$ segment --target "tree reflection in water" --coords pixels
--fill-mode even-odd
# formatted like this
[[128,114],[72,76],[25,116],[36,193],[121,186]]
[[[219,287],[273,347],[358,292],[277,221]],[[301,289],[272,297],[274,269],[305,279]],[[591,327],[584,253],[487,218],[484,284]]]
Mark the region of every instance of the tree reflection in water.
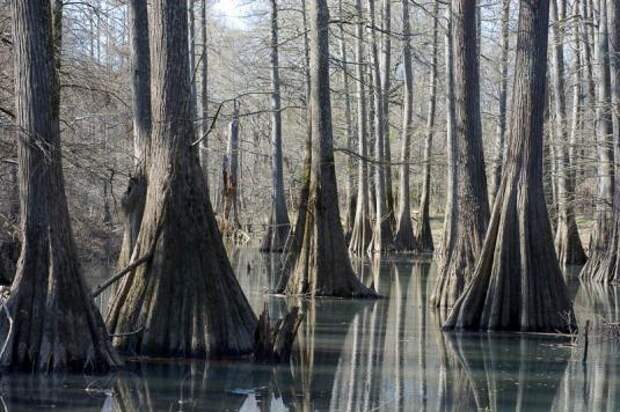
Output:
[[130,369],[121,373],[100,378],[5,376],[0,377],[0,412],[4,401],[9,411],[52,408],[59,410],[148,411],[170,410],[201,411],[239,410],[248,411],[326,410],[339,411],[466,411],[470,410],[573,411],[610,411],[620,409],[620,356],[616,342],[606,335],[603,321],[620,323],[619,287],[571,283],[577,316],[581,325],[588,319],[592,325],[587,363],[581,363],[582,349],[568,347],[566,340],[537,335],[471,333],[459,334],[441,332],[439,314],[427,305],[428,289],[432,286],[433,266],[427,262],[409,262],[396,258],[374,262],[358,260],[356,271],[366,285],[371,285],[386,298],[374,301],[276,296],[265,294],[278,280],[281,255],[261,255],[245,249],[233,252],[235,272],[256,313],[266,305],[276,318],[293,305],[299,305],[305,315],[290,364],[276,366],[256,365],[249,360],[189,361],[156,360],[149,363],[128,362]]

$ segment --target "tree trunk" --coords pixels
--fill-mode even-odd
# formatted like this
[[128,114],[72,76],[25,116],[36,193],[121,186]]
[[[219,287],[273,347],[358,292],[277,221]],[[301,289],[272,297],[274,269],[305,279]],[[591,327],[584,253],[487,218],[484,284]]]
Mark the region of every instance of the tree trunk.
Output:
[[285,257],[279,282],[275,290],[278,293],[283,293],[286,289],[291,275],[297,263],[298,251],[301,250],[305,235],[307,222],[306,216],[308,212],[310,191],[312,160],[312,127],[311,122],[312,116],[310,104],[310,92],[311,84],[308,31],[306,7],[306,0],[301,0],[304,54],[305,88],[306,124],[306,132],[302,176],[302,185],[299,197],[298,211],[295,224],[293,235],[289,237],[284,249]]
[[[194,4],[194,0],[187,0],[188,32],[189,63],[188,67],[191,85],[190,92],[190,113],[192,122],[195,122],[197,115],[197,97],[196,74],[197,73],[196,66],[195,40],[196,34],[195,25]],[[196,132],[195,126],[192,132]]]
[[555,149],[558,155],[557,162],[558,175],[557,182],[558,217],[555,238],[555,244],[559,262],[561,266],[568,265],[583,265],[587,259],[582,246],[575,218],[575,213],[573,204],[574,196],[574,186],[570,174],[569,139],[567,121],[564,81],[564,52],[563,45],[566,21],[565,0],[551,0],[551,14],[553,18],[552,70],[556,139]]
[[[10,296],[6,305],[14,320],[12,329],[4,315],[0,321],[0,336],[7,337],[7,345],[0,362],[2,369],[44,372],[103,372],[122,364],[111,345],[104,324],[81,274],[71,228],[63,177],[60,141],[59,114],[60,91],[58,78],[59,56],[55,56],[61,44],[52,40],[52,16],[49,2],[37,2],[18,0],[13,3],[13,13],[16,69],[21,75],[15,78],[16,114],[20,191],[22,248]],[[61,5],[55,3],[55,21],[61,21]],[[59,39],[58,26],[54,23],[54,38]]]
[[205,180],[206,189],[209,190],[209,183],[208,138],[206,135],[210,127],[208,115],[208,69],[207,28],[207,0],[201,0],[200,8],[201,30],[202,61],[200,66],[201,80],[201,119],[200,136],[203,140],[201,141],[200,158]]
[[310,10],[310,45],[311,95],[312,156],[311,176],[308,209],[304,217],[306,221],[302,241],[297,250],[292,250],[295,264],[291,266],[286,292],[290,294],[305,294],[329,296],[358,297],[375,297],[375,293],[362,284],[353,271],[346,246],[340,218],[333,152],[333,145],[329,72],[329,63],[328,28],[329,14],[326,0],[312,0]]
[[383,12],[382,19],[383,57],[381,71],[381,88],[383,91],[382,108],[383,112],[382,116],[383,124],[383,141],[384,145],[383,154],[383,158],[385,162],[385,180],[386,206],[385,213],[391,227],[395,227],[396,223],[392,177],[390,135],[389,102],[391,87],[391,79],[390,75],[391,69],[391,19],[391,0],[383,0]]
[[590,258],[582,270],[581,276],[586,279],[597,281],[605,281],[605,261],[607,257],[606,251],[611,240],[613,225],[612,207],[613,197],[613,167],[612,144],[611,140],[613,133],[612,119],[610,111],[611,105],[611,87],[609,41],[606,0],[599,0],[599,24],[597,40],[597,54],[596,58],[598,71],[597,86],[597,104],[596,108],[597,128],[598,176],[598,194],[596,212],[596,217],[590,241]]
[[189,102],[191,89],[188,66],[189,62],[187,43],[187,3],[169,0],[152,1],[151,38],[154,51],[152,62],[154,127],[152,137],[149,185],[142,224],[134,252],[136,257],[152,253],[153,257],[122,280],[111,302],[106,321],[112,333],[140,332],[116,336],[113,343],[123,351],[152,356],[214,357],[245,354],[252,351],[257,320],[234,275],[218,230],[213,211],[204,190],[204,181],[196,150],[191,147],[193,132]]
[[226,153],[224,156],[222,168],[222,216],[220,222],[220,230],[222,234],[230,235],[241,226],[239,218],[239,198],[238,194],[239,174],[239,128],[238,105],[236,101],[233,102],[233,114],[229,126],[228,139]]
[[398,223],[394,239],[394,246],[397,251],[412,251],[416,249],[416,245],[411,217],[410,194],[410,175],[409,171],[410,153],[410,142],[413,131],[413,74],[411,60],[409,8],[408,0],[402,0],[402,7],[403,37],[403,62],[405,78],[404,82],[403,103],[403,111],[402,146],[400,178]]
[[[610,238],[609,239],[604,252],[600,252],[595,256],[598,260],[596,267],[590,267],[590,271],[589,275],[592,280],[603,283],[608,283],[612,282],[616,283],[620,281],[620,179],[617,175],[614,181],[615,189],[613,193],[613,218]],[[610,34],[609,41],[610,49],[611,77],[613,86],[612,91],[612,115],[618,123],[620,115],[620,3],[611,1],[607,3],[608,17],[608,23]],[[616,134],[613,144],[614,151],[615,171],[620,170],[620,139]],[[583,268],[585,270],[589,265]]]
[[417,226],[416,235],[417,247],[424,252],[434,252],[434,245],[430,222],[430,204],[432,149],[432,142],[434,133],[437,93],[438,54],[439,50],[439,33],[438,29],[439,11],[439,6],[436,2],[433,9],[433,39],[431,57],[431,70],[429,82],[429,101],[424,148],[424,157],[423,182]]
[[487,234],[472,280],[453,308],[444,326],[448,329],[500,330],[546,332],[569,332],[575,330],[576,324],[571,301],[554,251],[553,238],[543,191],[543,164],[544,106],[546,90],[547,52],[549,14],[549,0],[533,3],[527,0],[520,0],[515,80],[513,88],[508,157]]
[[500,66],[500,87],[498,99],[499,103],[498,122],[496,134],[495,149],[495,159],[492,171],[491,194],[491,205],[493,205],[496,194],[500,184],[504,159],[506,142],[507,106],[508,70],[509,65],[510,5],[510,0],[503,0],[502,15],[502,44]]
[[455,103],[454,144],[453,150],[456,157],[449,160],[455,163],[455,180],[451,182],[452,200],[450,220],[446,222],[448,229],[440,264],[441,268],[430,302],[436,306],[449,307],[453,304],[471,278],[475,262],[481,250],[489,218],[489,205],[482,144],[479,99],[479,77],[476,41],[476,0],[452,0],[452,51],[454,58],[454,99]]
[[150,136],[152,128],[151,119],[150,60],[150,48],[148,36],[149,31],[148,22],[147,4],[146,0],[131,0],[128,5],[129,9],[131,48],[133,138],[135,171],[134,176],[130,177],[126,191],[121,200],[124,227],[122,243],[117,266],[120,270],[129,265],[142,220],[146,195],[147,178],[146,177]]
[[[353,140],[354,136],[352,118],[350,90],[349,81],[347,53],[344,25],[342,21],[345,21],[346,17],[343,12],[342,4],[342,0],[339,0],[339,15],[341,22],[339,24],[340,46],[340,51],[342,62],[342,67],[345,104],[344,117],[345,115],[345,137],[347,149],[353,151]],[[353,157],[349,155],[347,166],[346,181],[345,210],[345,230],[346,238],[350,239],[355,219],[356,199],[354,184],[354,169],[355,169]]]
[[[370,221],[369,200],[369,195],[368,169],[367,162],[360,159],[358,162],[358,178],[357,197],[355,217],[350,240],[349,249],[353,254],[361,255],[366,251],[370,243],[372,234]],[[357,88],[357,122],[358,152],[362,157],[367,158],[368,154],[367,147],[367,105],[366,105],[364,48],[363,44],[364,34],[364,21],[362,4],[362,0],[355,0],[356,10],[359,21],[356,26],[356,66]]]
[[371,59],[372,81],[374,92],[374,113],[375,159],[377,163],[374,168],[375,202],[375,225],[369,251],[372,253],[379,253],[385,250],[390,250],[392,246],[393,235],[390,216],[388,214],[384,161],[385,145],[384,97],[384,92],[382,85],[376,30],[375,9],[375,0],[368,0],[369,22],[369,29],[371,41]]
[[[583,137],[584,112],[585,112],[583,88],[583,61],[581,31],[580,0],[575,0],[573,7],[573,14],[576,20],[573,26],[573,41],[574,57],[572,85],[573,96],[571,118],[571,129],[569,141],[569,177],[573,190],[573,196],[572,201],[575,202],[576,177],[579,166],[577,159],[579,146]],[[576,209],[575,204],[572,209]],[[582,152],[584,147],[581,147]]]
[[591,11],[588,6],[588,0],[581,0],[582,14],[581,23],[583,47],[583,63],[585,67],[585,71],[587,87],[588,105],[588,111],[592,112],[590,118],[595,119],[594,111],[597,104],[596,97],[596,88],[594,78],[593,67],[592,38],[591,34],[594,30],[594,26],[590,15]]
[[446,127],[446,147],[447,169],[446,196],[444,212],[443,243],[442,252],[451,248],[455,237],[456,224],[454,224],[457,197],[456,192],[456,152],[455,115],[454,92],[454,64],[452,42],[452,26],[453,22],[451,6],[449,4],[446,8],[446,28],[444,46],[446,79],[445,83]]
[[284,248],[285,244],[290,232],[290,223],[286,203],[284,187],[283,164],[282,131],[279,66],[278,49],[278,21],[277,0],[271,0],[271,73],[272,91],[271,100],[272,152],[271,156],[272,168],[272,188],[271,195],[272,201],[270,221],[262,243],[261,251],[281,252]]

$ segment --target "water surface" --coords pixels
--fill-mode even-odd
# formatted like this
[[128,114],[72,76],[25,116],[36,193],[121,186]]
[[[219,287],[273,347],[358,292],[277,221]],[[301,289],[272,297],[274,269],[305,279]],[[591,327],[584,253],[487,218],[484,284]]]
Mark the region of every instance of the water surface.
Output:
[[[276,284],[280,259],[279,255],[261,255],[247,248],[232,253],[236,274],[257,314],[266,304],[273,316],[279,316],[292,305],[300,305],[306,317],[300,328],[293,360],[290,364],[276,367],[254,364],[248,361],[131,361],[123,372],[97,378],[82,376],[59,377],[3,376],[0,381],[0,408],[10,411],[44,410],[117,411],[285,411],[289,410],[378,411],[467,411],[471,410],[570,411],[620,411],[618,340],[600,332],[603,322],[620,322],[619,288],[582,284],[568,271],[569,282],[580,324],[589,319],[592,326],[587,359],[583,363],[583,347],[565,339],[540,335],[441,332],[439,316],[427,307],[427,297],[433,282],[434,265],[427,261],[412,262],[401,259],[387,259],[379,264],[358,263],[358,271],[366,284],[371,284],[386,298],[374,302],[324,298],[311,300],[270,296],[263,293]],[[90,271],[92,284],[100,282],[103,271]],[[105,305],[105,293],[99,303]]]

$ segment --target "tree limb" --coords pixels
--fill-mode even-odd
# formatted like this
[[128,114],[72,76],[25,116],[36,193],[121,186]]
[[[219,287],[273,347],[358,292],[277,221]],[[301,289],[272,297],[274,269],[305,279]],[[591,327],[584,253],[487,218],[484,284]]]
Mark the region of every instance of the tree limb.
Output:
[[103,291],[139,266],[145,263],[151,259],[154,251],[151,251],[145,255],[137,260],[131,263],[126,267],[122,270],[114,275],[112,277],[96,288],[92,295],[94,297],[96,297],[102,293]]

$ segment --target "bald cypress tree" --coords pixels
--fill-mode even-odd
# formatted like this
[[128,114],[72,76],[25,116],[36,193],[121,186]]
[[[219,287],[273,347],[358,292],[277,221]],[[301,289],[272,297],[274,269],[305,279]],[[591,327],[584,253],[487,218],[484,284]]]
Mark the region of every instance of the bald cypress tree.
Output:
[[[66,198],[62,165],[59,119],[60,88],[58,78],[60,34],[52,31],[52,15],[49,1],[16,0],[12,2],[13,10],[16,72],[21,75],[15,77],[16,115],[19,172],[22,246],[15,277],[6,306],[14,321],[13,328],[4,315],[0,321],[0,335],[7,338],[5,350],[0,361],[0,367],[8,369],[43,372],[103,372],[120,365],[120,361],[112,347],[103,322],[84,280],[78,263]],[[59,26],[61,7],[56,2],[56,30]]]
[[[366,157],[368,153],[367,144],[368,133],[367,122],[367,107],[365,81],[364,41],[363,43],[364,28],[362,0],[355,0],[355,7],[359,21],[356,26],[356,66],[357,88],[357,121],[358,151],[361,156]],[[364,254],[370,244],[372,232],[370,220],[368,168],[367,163],[363,161],[358,161],[358,183],[355,216],[353,224],[349,248],[352,253],[357,254]]]
[[454,100],[454,127],[450,131],[452,139],[449,160],[453,175],[449,179],[448,189],[447,214],[445,225],[446,229],[438,276],[431,299],[433,306],[450,307],[461,293],[471,277],[476,260],[480,253],[490,215],[482,143],[479,97],[479,72],[477,46],[476,11],[476,0],[453,0],[451,5],[452,21],[451,35],[452,41]]
[[281,252],[289,235],[290,229],[290,222],[287,210],[284,187],[283,164],[282,125],[279,67],[278,40],[278,5],[276,0],[271,0],[271,83],[272,87],[271,100],[271,142],[272,146],[271,161],[272,185],[271,196],[272,204],[269,224],[263,239],[261,249],[265,251]]
[[606,254],[612,233],[613,221],[612,211],[613,195],[613,151],[611,143],[613,132],[613,125],[611,113],[611,85],[609,39],[606,0],[598,0],[599,14],[598,34],[596,38],[596,69],[597,73],[596,90],[596,118],[598,187],[595,222],[592,230],[590,242],[590,256],[580,275],[586,280],[599,280],[599,269],[606,259]]
[[[137,268],[121,281],[112,299],[106,321],[111,332],[122,334],[114,338],[114,344],[122,350],[145,355],[174,356],[206,356],[210,357],[246,354],[252,351],[257,320],[232,271],[205,188],[205,183],[197,152],[192,145],[194,135],[190,109],[191,88],[189,74],[187,2],[173,0],[156,0],[151,2],[152,87],[153,127],[148,175],[149,181],[143,219],[134,251],[137,257],[152,255],[148,262]],[[136,330],[140,332],[128,335],[122,333]]]
[[[588,265],[584,267],[584,272],[588,270],[587,274],[591,280],[603,283],[620,282],[620,177],[616,175],[614,181],[613,217],[610,238],[605,245],[604,251],[598,250],[594,256],[597,264]],[[607,12],[609,32],[610,58],[612,93],[611,97],[612,107],[611,113],[614,126],[614,137],[613,142],[615,170],[620,171],[620,43],[620,3],[612,0],[607,3]]]
[[408,0],[403,0],[402,5],[403,37],[403,62],[405,77],[404,84],[405,88],[403,94],[403,112],[402,144],[400,176],[399,206],[397,226],[394,241],[394,246],[397,251],[413,251],[416,247],[416,245],[411,217],[410,196],[410,177],[409,168],[411,135],[413,131],[413,73],[411,61],[410,29]]
[[551,14],[553,18],[552,69],[553,98],[555,114],[555,124],[558,143],[555,148],[558,158],[556,163],[558,172],[557,185],[557,200],[558,214],[555,238],[556,248],[559,260],[562,265],[583,264],[588,260],[582,246],[575,218],[575,211],[573,206],[574,194],[574,183],[571,177],[570,168],[568,127],[564,83],[564,49],[563,45],[565,29],[566,9],[565,0],[551,0]]
[[431,172],[432,154],[432,146],[436,116],[437,86],[439,39],[438,20],[439,22],[439,4],[436,2],[433,9],[433,33],[431,63],[431,69],[429,81],[429,100],[424,147],[423,183],[419,206],[419,215],[416,227],[416,237],[418,249],[424,252],[430,252],[435,251],[430,221]]
[[530,1],[520,0],[515,80],[513,86],[508,155],[486,238],[471,281],[453,308],[445,324],[446,328],[551,332],[567,332],[575,327],[575,319],[571,302],[554,249],[552,230],[543,192],[543,148],[544,104],[546,97],[547,49],[549,14],[549,0]]
[[291,294],[306,294],[328,296],[357,297],[376,297],[374,292],[362,284],[352,269],[340,218],[334,160],[329,72],[329,54],[328,31],[329,12],[326,0],[311,0],[310,5],[310,111],[312,134],[312,161],[310,173],[309,200],[303,217],[305,221],[301,241],[293,246],[291,264],[287,267],[285,292]]
[[146,0],[130,0],[128,4],[129,9],[132,79],[132,103],[134,159],[135,169],[134,174],[130,179],[126,190],[121,201],[122,210],[124,219],[124,230],[122,243],[117,266],[122,269],[129,265],[142,220],[146,195],[147,177],[146,179],[148,155],[152,125],[150,81],[150,53],[147,5]]

